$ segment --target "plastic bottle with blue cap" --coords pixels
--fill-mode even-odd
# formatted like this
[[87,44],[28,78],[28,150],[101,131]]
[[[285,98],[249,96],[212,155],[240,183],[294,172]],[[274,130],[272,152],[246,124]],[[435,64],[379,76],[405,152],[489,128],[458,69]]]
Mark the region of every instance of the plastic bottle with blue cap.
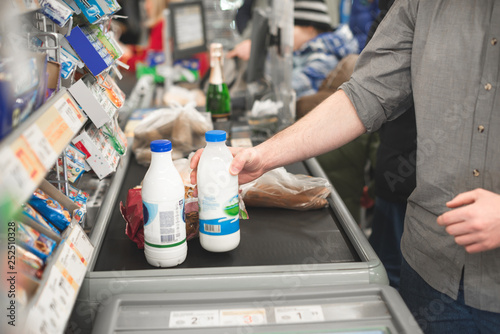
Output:
[[150,146],[152,154],[151,164],[143,180],[142,193],[144,223],[145,255],[149,264],[158,267],[171,267],[181,264],[186,259],[187,253],[186,230],[184,215],[184,187],[181,177],[173,163],[171,153],[173,144],[168,140],[156,140],[151,142]]
[[212,252],[226,252],[234,249],[239,245],[240,239],[239,217],[238,184],[238,177],[229,173],[229,167],[233,159],[232,155],[226,144],[227,135],[225,131],[219,130],[206,131],[205,138],[207,143],[201,156],[197,171],[197,183],[200,225],[199,234],[200,242],[203,248]]

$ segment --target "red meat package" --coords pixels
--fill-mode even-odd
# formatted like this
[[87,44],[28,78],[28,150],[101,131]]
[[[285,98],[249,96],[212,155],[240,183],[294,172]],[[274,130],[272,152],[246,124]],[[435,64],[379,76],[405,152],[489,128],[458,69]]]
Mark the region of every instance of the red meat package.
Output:
[[[126,228],[125,233],[132,241],[136,243],[139,249],[144,249],[144,231],[143,208],[141,190],[140,186],[132,189],[129,189],[125,205],[120,201],[120,209],[122,216],[126,222]],[[187,199],[194,197],[192,196],[193,188],[185,186],[185,193],[186,203],[184,209],[184,213],[186,224],[186,240],[190,240],[198,236],[199,228],[198,207],[196,202],[191,202]]]

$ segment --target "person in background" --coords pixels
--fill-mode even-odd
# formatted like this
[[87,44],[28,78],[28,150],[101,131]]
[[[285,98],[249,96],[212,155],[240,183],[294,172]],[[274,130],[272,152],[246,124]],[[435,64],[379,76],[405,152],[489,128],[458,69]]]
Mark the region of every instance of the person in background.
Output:
[[[354,219],[359,225],[365,225],[365,217],[361,208],[369,209],[373,206],[374,190],[373,172],[376,162],[376,154],[379,143],[378,133],[370,133],[362,135],[351,142],[337,149],[318,156],[317,160]],[[356,51],[346,56],[340,55],[341,60],[322,82],[318,90],[297,98],[296,113],[298,118],[302,117],[338,89],[341,84],[349,80],[358,56],[365,44],[368,31],[378,12],[377,1],[354,0],[348,26],[351,31],[356,32],[354,35],[357,45]]]
[[[149,53],[159,52],[163,52],[163,33],[165,21],[163,13],[164,9],[168,8],[168,4],[175,2],[182,2],[182,0],[145,0],[144,3],[147,19],[144,24],[149,30],[148,44],[144,47],[139,45],[121,45],[125,54],[119,59],[130,66],[129,71],[135,71],[137,63],[145,63]],[[193,57],[199,60],[199,66],[200,76],[203,76],[209,68],[208,57],[206,53],[200,53]]]
[[[297,0],[294,3],[294,26],[293,35],[294,39],[293,50],[293,62],[292,87],[298,97],[315,93],[329,72],[335,68],[341,58],[351,53],[359,53],[359,45],[357,40],[347,24],[343,25],[332,31],[332,24],[326,3],[322,0],[303,1]],[[237,57],[243,60],[248,60],[250,56],[251,44],[250,39],[245,39],[227,53],[226,57],[230,58]]]
[[[351,79],[316,108],[300,120],[263,143],[251,148],[233,149],[234,158],[229,168],[232,175],[238,175],[240,183],[246,183],[274,168],[310,158],[343,145],[364,133],[376,131],[383,123],[395,119],[414,106],[417,132],[417,158],[416,187],[408,199],[401,247],[403,255],[399,292],[422,329],[427,333],[497,333],[500,326],[500,148],[500,96],[497,92],[500,86],[500,44],[498,40],[500,33],[500,2],[493,0],[476,1],[462,0],[397,0],[392,6],[361,54]],[[191,183],[196,184],[196,167],[202,151],[198,151],[191,160]]]
[[340,59],[349,54],[359,53],[360,48],[357,40],[354,36],[347,24],[342,25],[332,32],[332,24],[326,3],[322,0],[308,1],[301,1],[297,0],[294,4],[294,27],[293,34],[294,38],[293,49],[293,53],[292,88],[295,90],[297,98],[316,93],[322,82],[326,77],[337,65]]

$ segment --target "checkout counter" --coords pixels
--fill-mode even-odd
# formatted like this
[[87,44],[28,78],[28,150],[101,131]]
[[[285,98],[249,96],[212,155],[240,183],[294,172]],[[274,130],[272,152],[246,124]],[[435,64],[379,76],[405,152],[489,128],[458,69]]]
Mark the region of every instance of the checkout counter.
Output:
[[[89,236],[95,248],[69,323],[70,327],[77,328],[83,333],[147,333],[152,332],[213,333],[239,333],[249,318],[258,322],[248,330],[258,333],[297,333],[300,327],[308,333],[343,332],[374,333],[420,333],[418,326],[395,290],[389,286],[385,270],[362,232],[335,191],[328,197],[329,206],[319,210],[301,211],[273,208],[247,208],[250,219],[240,221],[241,243],[235,250],[225,253],[211,253],[202,248],[197,238],[188,241],[188,256],[184,263],[174,268],[154,268],[147,263],[144,254],[125,234],[125,222],[119,210],[119,201],[125,202],[128,190],[139,184],[148,169],[138,164],[129,149],[110,181],[110,185]],[[326,177],[315,158],[285,167],[289,172]],[[205,322],[199,327],[181,326],[188,316],[205,318],[207,309],[210,317],[219,314],[216,320]]]
[[[241,242],[235,250],[225,253],[210,253],[202,248],[197,237],[189,241],[186,261],[174,268],[154,268],[147,263],[144,253],[125,235],[125,221],[119,210],[120,201],[125,203],[128,190],[140,184],[148,168],[138,164],[129,149],[116,172],[109,180],[109,187],[99,210],[92,219],[94,224],[89,232],[90,239],[95,248],[69,322],[69,327],[80,333],[316,333],[422,333],[396,290],[389,286],[385,269],[335,190],[328,198],[328,206],[319,210],[301,211],[273,208],[247,207],[249,220],[240,220]],[[285,166],[289,172],[327,178],[316,159]],[[278,86],[276,97],[286,102],[288,90]],[[274,65],[275,72],[282,75],[291,72]],[[272,78],[277,82],[290,82],[289,78]],[[294,109],[294,98],[284,105]],[[291,66],[291,62],[281,61],[281,65]],[[142,94],[146,95],[152,90],[143,89]]]

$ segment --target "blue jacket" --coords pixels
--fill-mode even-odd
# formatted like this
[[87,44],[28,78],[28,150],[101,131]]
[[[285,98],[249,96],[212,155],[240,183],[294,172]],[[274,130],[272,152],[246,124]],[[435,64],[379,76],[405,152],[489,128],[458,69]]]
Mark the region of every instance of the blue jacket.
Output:
[[330,71],[336,67],[340,59],[349,54],[360,52],[360,47],[358,41],[354,36],[347,24],[343,24],[334,31],[321,34],[307,42],[298,50],[293,53],[293,61],[292,86],[296,93],[297,98],[316,93],[322,82],[326,77]]

